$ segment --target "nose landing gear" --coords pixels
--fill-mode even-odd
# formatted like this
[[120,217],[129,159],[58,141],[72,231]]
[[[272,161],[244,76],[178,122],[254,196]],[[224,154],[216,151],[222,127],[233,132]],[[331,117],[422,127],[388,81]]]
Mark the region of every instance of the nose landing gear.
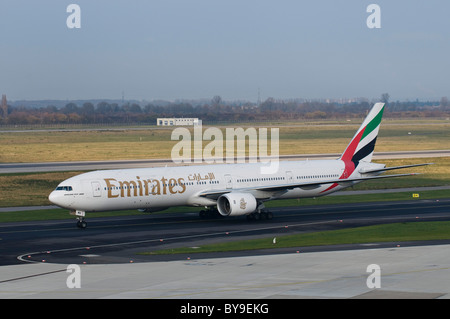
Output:
[[83,219],[85,218],[78,218],[77,225],[78,228],[85,229],[87,226],[87,222]]
[[85,229],[87,227],[87,223],[85,220],[85,211],[80,211],[76,210],[78,211],[71,211],[70,214],[73,215],[77,216],[77,224],[76,222],[77,227],[81,229]]

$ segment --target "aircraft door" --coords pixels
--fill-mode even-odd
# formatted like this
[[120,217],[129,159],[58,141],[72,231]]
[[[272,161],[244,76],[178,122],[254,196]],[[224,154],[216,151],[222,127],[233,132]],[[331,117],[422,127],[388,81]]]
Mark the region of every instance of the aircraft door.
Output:
[[101,197],[101,186],[99,182],[95,181],[96,182],[91,182],[93,192],[93,196],[96,197]]
[[226,185],[226,189],[232,189],[233,187],[232,178],[230,174],[226,174],[225,176],[224,174]]
[[286,179],[287,183],[293,183],[293,176],[292,171],[286,171]]

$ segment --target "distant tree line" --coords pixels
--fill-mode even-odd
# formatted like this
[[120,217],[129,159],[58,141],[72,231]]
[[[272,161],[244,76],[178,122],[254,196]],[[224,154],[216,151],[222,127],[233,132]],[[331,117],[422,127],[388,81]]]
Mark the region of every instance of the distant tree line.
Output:
[[[156,124],[157,117],[197,117],[208,123],[227,121],[262,121],[316,119],[360,117],[366,115],[373,103],[364,100],[360,101],[343,103],[323,101],[286,100],[269,98],[258,105],[249,102],[231,103],[223,101],[220,96],[216,96],[208,103],[169,102],[162,104],[148,103],[142,106],[138,103],[116,103],[100,102],[95,105],[90,102],[86,102],[81,105],[71,102],[60,108],[52,105],[36,108],[19,106],[9,107],[8,117],[0,119],[0,124],[18,125],[29,124],[93,124],[100,123],[105,124],[112,123],[135,124]],[[450,116],[450,103],[445,96],[439,101],[422,102],[416,101],[389,102],[389,96],[386,92],[380,99],[389,104],[385,113],[387,117],[435,117]]]

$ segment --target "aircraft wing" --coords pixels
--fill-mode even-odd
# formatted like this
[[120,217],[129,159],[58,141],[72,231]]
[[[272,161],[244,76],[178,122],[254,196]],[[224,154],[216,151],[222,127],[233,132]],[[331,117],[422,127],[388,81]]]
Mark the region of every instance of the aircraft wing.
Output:
[[297,183],[285,184],[281,185],[265,186],[261,186],[249,189],[265,191],[271,191],[288,190],[296,188],[301,188],[306,190],[311,189],[317,188],[323,185],[328,184],[346,184],[359,181],[388,178],[418,175],[415,173],[409,173],[407,174],[386,175],[380,176],[375,176],[354,178],[340,179],[324,180],[311,182]]

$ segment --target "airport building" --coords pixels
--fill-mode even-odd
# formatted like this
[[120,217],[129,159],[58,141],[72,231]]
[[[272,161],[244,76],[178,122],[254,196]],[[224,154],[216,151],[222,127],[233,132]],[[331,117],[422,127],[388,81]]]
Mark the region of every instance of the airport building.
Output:
[[198,118],[157,118],[157,125],[160,126],[194,126],[199,125],[200,122]]

